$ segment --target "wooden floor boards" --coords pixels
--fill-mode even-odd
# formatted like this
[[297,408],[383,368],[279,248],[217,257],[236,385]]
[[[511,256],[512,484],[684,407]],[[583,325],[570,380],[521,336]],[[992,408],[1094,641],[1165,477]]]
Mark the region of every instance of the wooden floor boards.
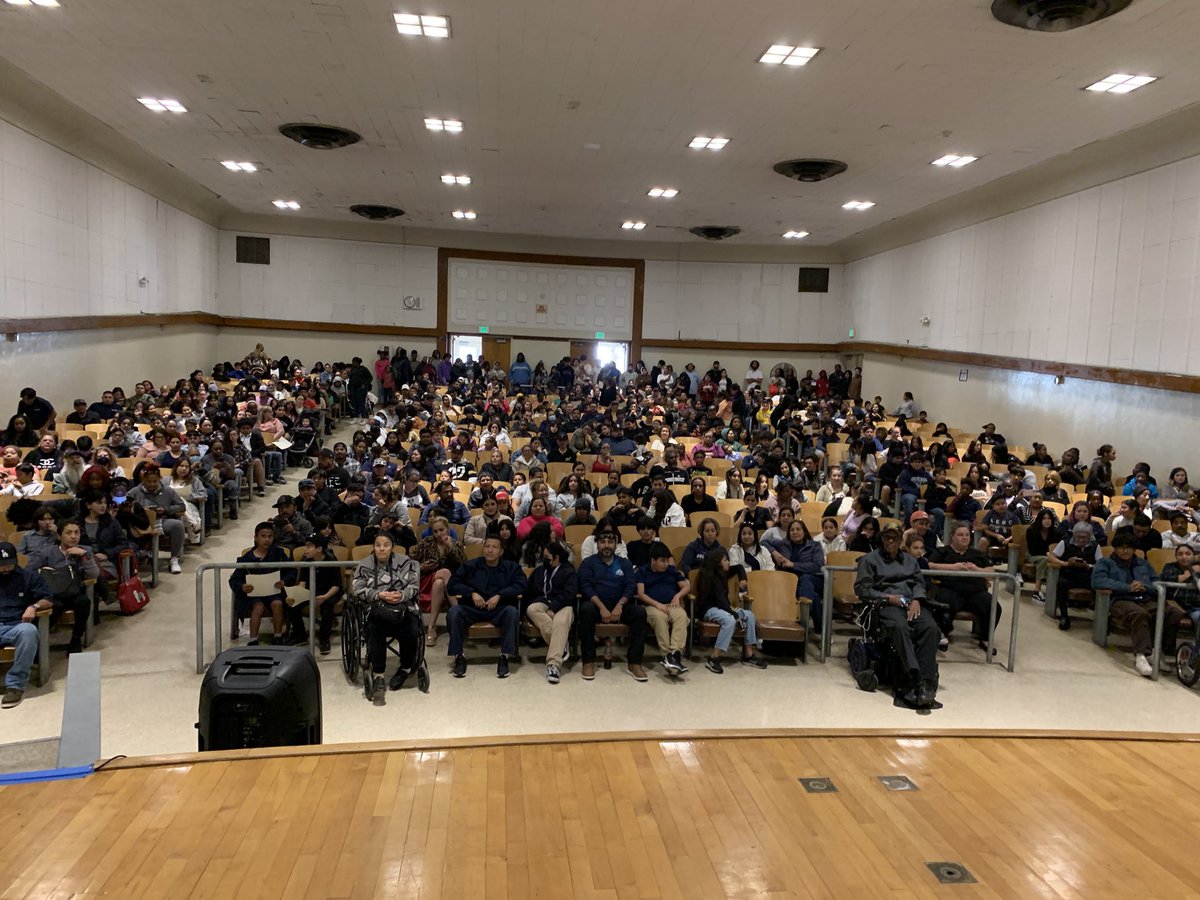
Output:
[[[0,855],[0,898],[104,895],[127,898],[437,897],[487,898],[940,897],[1200,897],[1200,830],[1194,825],[1200,790],[1186,774],[1200,771],[1200,744],[1187,742],[1005,737],[770,737],[628,740],[324,753],[113,769],[80,781],[0,787],[5,838]],[[964,864],[979,883],[960,887],[941,887],[925,865],[938,860]],[[907,774],[920,790],[888,793],[877,776]],[[837,793],[806,794],[798,778],[831,777]]]

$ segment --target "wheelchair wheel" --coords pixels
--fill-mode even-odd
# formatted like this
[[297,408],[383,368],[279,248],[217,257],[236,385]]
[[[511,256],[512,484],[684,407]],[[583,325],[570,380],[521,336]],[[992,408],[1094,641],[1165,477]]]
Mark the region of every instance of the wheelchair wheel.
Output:
[[429,693],[430,687],[430,677],[428,667],[426,662],[423,658],[419,663],[417,669],[417,683],[419,691],[423,693]]
[[353,603],[347,603],[343,609],[341,628],[342,668],[350,684],[356,684],[360,665],[360,646],[362,642],[357,611]]
[[1188,687],[1194,686],[1200,678],[1200,671],[1197,660],[1197,645],[1190,642],[1179,644],[1177,652],[1177,676],[1181,684]]
[[879,680],[874,670],[869,648],[866,642],[860,638],[852,638],[849,645],[848,658],[851,673],[860,689],[867,692],[874,692],[879,687]]

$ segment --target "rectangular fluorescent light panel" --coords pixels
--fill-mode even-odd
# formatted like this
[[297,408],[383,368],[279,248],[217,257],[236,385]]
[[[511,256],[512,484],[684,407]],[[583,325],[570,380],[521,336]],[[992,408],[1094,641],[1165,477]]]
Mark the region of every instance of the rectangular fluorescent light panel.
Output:
[[635,230],[639,231],[642,230],[646,227],[646,223],[641,221],[624,221],[621,226],[623,230]]
[[678,189],[655,187],[648,191],[648,196],[654,198],[673,199],[678,193]]
[[30,6],[35,5],[43,7],[58,7],[61,5],[55,0],[5,0],[9,5],[20,6]]
[[137,100],[148,109],[155,112],[162,112],[183,113],[187,111],[185,107],[175,99],[162,99],[150,97],[142,97]]
[[220,163],[230,171],[239,172],[253,173],[257,171],[257,167],[252,162],[240,162],[227,160]]
[[467,211],[459,210],[455,210],[452,214],[455,219],[464,220],[473,220],[477,218],[477,214],[473,211],[469,210]]
[[853,200],[843,204],[842,208],[848,210],[855,210],[860,211],[869,209],[876,205],[873,201],[863,201]]
[[277,200],[279,199],[273,201],[273,205],[277,208],[281,209],[294,210],[300,209],[300,205],[297,201],[291,200]]
[[442,174],[441,178],[442,184],[453,185],[467,185],[471,184],[471,177],[464,175]]
[[689,148],[698,150],[705,149],[715,151],[719,151],[725,147],[729,140],[725,138],[716,137],[696,136],[689,144]]
[[783,238],[790,239],[801,239],[808,236],[810,232],[804,231],[789,230],[782,235]]
[[451,133],[461,133],[463,130],[463,125],[461,121],[455,120],[447,120],[435,118],[426,118],[424,122],[427,129],[438,132],[443,131]]
[[770,46],[759,59],[760,63],[772,65],[799,66],[805,65],[820,52],[820,48],[800,47],[779,44]]
[[970,164],[977,160],[977,157],[949,154],[931,162],[932,165],[940,167],[951,167],[960,168]]
[[402,13],[395,13],[394,19],[398,33],[406,35],[424,36],[434,38],[448,38],[450,34],[450,23],[448,17],[435,15],[421,15]]
[[1120,73],[1116,73],[1086,87],[1088,91],[1113,93],[1118,94],[1126,94],[1157,80],[1157,76],[1136,76]]

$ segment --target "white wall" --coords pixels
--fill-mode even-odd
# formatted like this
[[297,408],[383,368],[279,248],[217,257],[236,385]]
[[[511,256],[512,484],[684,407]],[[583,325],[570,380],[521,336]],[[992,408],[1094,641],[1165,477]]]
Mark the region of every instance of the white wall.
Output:
[[626,341],[631,338],[634,272],[628,268],[614,268],[523,264],[452,258],[449,263],[449,327],[452,332],[475,333],[480,326],[488,326],[493,334],[518,335],[546,335],[593,340],[596,332],[605,332],[607,340]]
[[1127,474],[1138,459],[1148,461],[1160,483],[1172,467],[1179,465],[1200,472],[1192,437],[1200,426],[1200,397],[1185,393],[1102,383],[1068,378],[1059,386],[1051,375],[969,366],[965,383],[960,381],[958,364],[866,354],[863,363],[863,391],[867,399],[879,393],[890,411],[901,401],[903,391],[912,391],[919,406],[927,411],[932,421],[943,421],[967,431],[982,431],[982,425],[992,421],[1011,443],[1027,447],[1034,441],[1044,442],[1056,458],[1069,446],[1079,446],[1086,465],[1101,444],[1112,443],[1118,452],[1117,474]]
[[768,375],[776,364],[789,363],[794,366],[802,378],[806,369],[812,369],[816,373],[823,368],[831,372],[835,364],[840,363],[845,368],[852,357],[833,354],[803,353],[783,353],[775,351],[737,351],[705,347],[702,341],[698,341],[695,345],[684,350],[657,347],[651,342],[644,344],[641,359],[651,368],[661,359],[673,366],[679,373],[688,362],[694,362],[700,373],[706,372],[714,360],[719,361],[733,379],[742,381],[751,361],[758,360],[761,369]]
[[653,338],[777,343],[782,341],[809,342],[844,340],[849,319],[842,283],[842,267],[830,266],[829,294],[798,293],[798,265],[664,262],[647,261],[642,339],[649,344]]
[[382,328],[378,336],[289,330],[265,330],[246,328],[223,327],[216,330],[214,341],[215,361],[236,361],[245,357],[257,343],[263,343],[267,355],[277,359],[285,354],[293,360],[300,359],[308,370],[318,361],[329,363],[338,361],[347,362],[356,356],[361,357],[369,368],[373,368],[378,349],[385,344],[393,354],[398,345],[409,351],[416,349],[422,357],[428,355],[437,347],[434,338],[397,335]]
[[[0,120],[0,302],[0,317],[81,316],[214,310],[216,294],[216,229],[15,127]],[[141,276],[150,279],[146,287],[137,285]]]
[[[236,232],[222,231],[218,243],[219,273],[219,313],[230,316],[418,328],[436,327],[436,289],[437,249],[430,247],[322,239],[274,234],[258,235],[271,238],[271,264],[263,265],[236,263]],[[422,309],[410,311],[403,308],[402,299],[407,295],[421,298]]]
[[[849,264],[845,281],[860,339],[1085,364],[1200,375],[1200,175],[1200,156],[1117,181]],[[921,316],[931,317],[928,328],[918,323]]]
[[16,341],[0,343],[0,384],[5,386],[2,395],[5,423],[15,407],[18,390],[30,385],[53,403],[62,418],[72,411],[71,404],[77,396],[92,401],[100,399],[101,391],[120,385],[132,396],[133,384],[148,378],[160,385],[174,382],[197,368],[209,372],[215,359],[215,328],[199,326],[150,326],[142,328],[105,329],[21,334]]
[[570,339],[559,340],[527,338],[514,336],[511,341],[511,360],[515,361],[518,353],[524,353],[526,360],[534,367],[539,360],[545,362],[547,368],[552,367],[564,357],[570,355]]

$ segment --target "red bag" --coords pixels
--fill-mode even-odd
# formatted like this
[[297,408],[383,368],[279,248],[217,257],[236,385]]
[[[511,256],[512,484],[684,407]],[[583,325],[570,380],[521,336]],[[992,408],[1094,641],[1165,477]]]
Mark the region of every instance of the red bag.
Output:
[[118,569],[121,579],[118,589],[118,601],[122,614],[131,615],[138,612],[149,603],[149,594],[133,566],[136,556],[133,550],[125,550],[120,553],[118,560]]

